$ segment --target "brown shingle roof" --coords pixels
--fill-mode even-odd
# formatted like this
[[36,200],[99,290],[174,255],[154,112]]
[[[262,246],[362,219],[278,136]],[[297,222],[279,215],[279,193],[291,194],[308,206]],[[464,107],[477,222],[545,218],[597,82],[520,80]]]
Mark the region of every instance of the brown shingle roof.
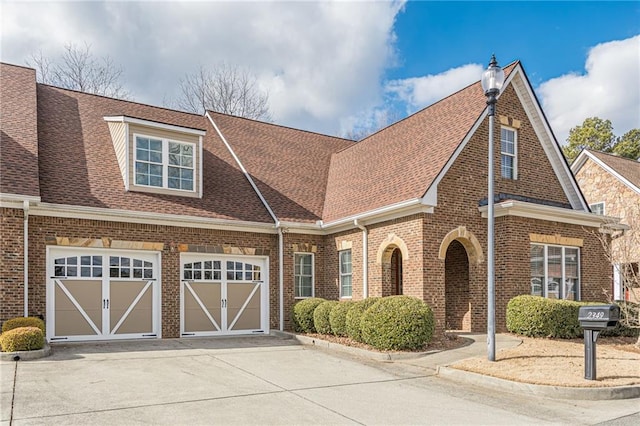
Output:
[[263,195],[279,220],[301,222],[314,222],[321,219],[326,189],[328,172],[332,153],[354,145],[354,141],[289,128],[233,116],[210,112],[212,118],[244,166],[249,172]]
[[33,196],[39,196],[37,123],[36,116],[36,93],[35,70],[7,64],[0,64],[0,122],[1,126],[0,137],[0,193],[6,193]]
[[626,179],[638,189],[640,190],[640,162],[630,159],[618,156],[597,151],[588,150],[588,152],[597,158]]
[[[323,218],[327,222],[401,202],[422,197],[486,107],[486,98],[479,82],[467,87],[403,120],[380,131],[360,142],[356,145],[337,154],[332,159]],[[504,68],[507,76],[517,63]]]
[[[270,215],[206,118],[202,116],[190,114],[38,84],[38,122],[41,196],[43,202],[148,212],[184,215],[199,217],[273,223]],[[107,124],[103,116],[123,115],[180,126],[207,130],[203,140],[203,198],[194,198],[136,192],[126,192]]]

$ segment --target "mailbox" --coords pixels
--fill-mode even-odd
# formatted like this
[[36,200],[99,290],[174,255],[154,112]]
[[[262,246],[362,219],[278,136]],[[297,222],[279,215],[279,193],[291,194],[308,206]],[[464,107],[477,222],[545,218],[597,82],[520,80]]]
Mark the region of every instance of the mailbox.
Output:
[[620,318],[620,308],[615,305],[595,305],[593,306],[584,306],[579,308],[579,314],[578,319],[581,327],[586,330],[603,330],[614,327],[616,326]]
[[619,306],[613,305],[595,305],[591,306],[584,306],[579,308],[578,320],[580,325],[584,330],[585,354],[585,379],[592,380],[596,380],[596,343],[598,335],[602,331],[616,326],[620,318],[620,310]]

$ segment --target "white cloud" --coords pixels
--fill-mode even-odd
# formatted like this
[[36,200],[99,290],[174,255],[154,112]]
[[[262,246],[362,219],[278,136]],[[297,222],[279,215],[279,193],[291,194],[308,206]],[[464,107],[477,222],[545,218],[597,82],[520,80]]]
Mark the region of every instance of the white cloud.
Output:
[[541,84],[538,90],[544,110],[559,142],[564,144],[571,128],[582,124],[585,119],[594,116],[611,120],[616,135],[621,135],[631,129],[640,127],[640,35],[627,39],[599,44],[589,51],[585,66],[586,74],[573,73],[549,80]]
[[381,79],[384,71],[395,62],[393,25],[397,14],[402,10],[404,1],[392,2],[76,2],[35,3],[5,2],[2,6],[1,60],[22,65],[30,53],[40,50],[47,56],[57,56],[68,42],[89,43],[97,55],[108,55],[124,68],[125,85],[137,101],[159,105],[176,94],[179,79],[200,66],[211,67],[223,61],[248,68],[257,75],[260,85],[269,91],[273,120],[285,125],[334,134],[344,127],[342,123],[350,114],[374,107],[382,98]]
[[450,69],[440,74],[391,81],[386,84],[385,90],[407,104],[408,112],[412,112],[429,105],[479,80],[483,71],[483,66],[478,64],[469,64]]

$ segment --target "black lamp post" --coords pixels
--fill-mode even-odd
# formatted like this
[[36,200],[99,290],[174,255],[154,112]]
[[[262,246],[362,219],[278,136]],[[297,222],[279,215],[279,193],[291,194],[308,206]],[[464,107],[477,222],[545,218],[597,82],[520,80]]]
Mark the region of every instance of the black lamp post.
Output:
[[482,77],[481,84],[487,98],[489,122],[488,163],[488,233],[487,266],[488,302],[487,323],[487,334],[488,356],[488,361],[495,361],[495,270],[494,247],[494,190],[493,186],[494,182],[494,160],[493,149],[494,119],[496,108],[497,97],[504,82],[504,71],[499,67],[494,54],[492,56],[488,68],[484,72]]

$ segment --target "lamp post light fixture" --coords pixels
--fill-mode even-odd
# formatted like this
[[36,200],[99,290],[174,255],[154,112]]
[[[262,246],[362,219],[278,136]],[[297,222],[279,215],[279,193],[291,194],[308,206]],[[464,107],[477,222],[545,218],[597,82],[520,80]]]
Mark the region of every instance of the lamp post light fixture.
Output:
[[495,270],[494,247],[494,190],[493,186],[494,182],[494,159],[493,150],[494,119],[496,108],[497,97],[504,83],[504,71],[499,67],[494,54],[492,56],[488,67],[484,72],[481,80],[481,84],[487,98],[489,122],[488,161],[488,194],[487,198],[488,210],[488,220],[487,273],[488,298],[487,325],[487,334],[488,356],[488,361],[495,361]]

